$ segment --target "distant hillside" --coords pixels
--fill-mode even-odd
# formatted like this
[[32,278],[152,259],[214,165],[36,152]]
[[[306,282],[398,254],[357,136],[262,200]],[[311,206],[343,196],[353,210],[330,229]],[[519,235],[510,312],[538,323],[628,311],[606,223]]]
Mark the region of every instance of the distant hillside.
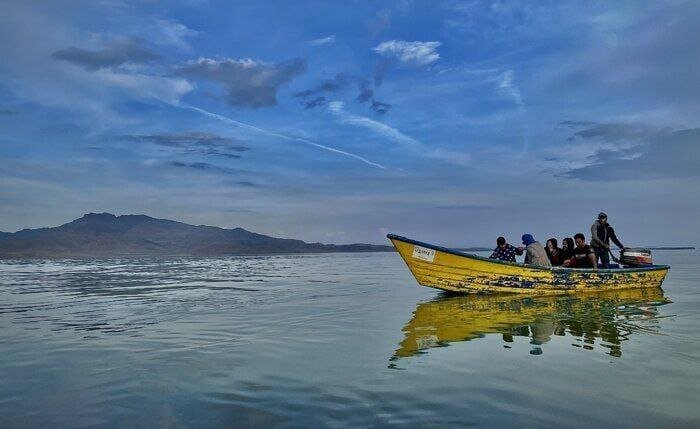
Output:
[[159,256],[173,255],[194,256],[248,255],[255,254],[308,253],[391,251],[393,247],[364,244],[339,245],[304,242],[300,240],[276,238],[251,232],[241,228],[227,229],[208,226],[196,226],[170,220],[158,219],[143,215],[127,215],[117,216],[107,213],[89,213],[78,219],[57,227],[21,230],[15,233],[0,233],[0,257],[9,258],[37,257],[42,258],[88,257]]

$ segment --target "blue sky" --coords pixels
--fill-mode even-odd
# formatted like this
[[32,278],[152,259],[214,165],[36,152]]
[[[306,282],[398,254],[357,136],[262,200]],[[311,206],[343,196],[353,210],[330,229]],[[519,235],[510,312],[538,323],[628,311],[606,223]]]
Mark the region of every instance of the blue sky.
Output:
[[700,37],[700,2],[606,2],[350,1],[344,2],[222,1],[136,2],[113,0],[88,2],[3,2],[0,30],[0,231],[65,223],[87,212],[140,213],[192,223],[244,228],[271,235],[326,242],[383,242],[387,231],[446,245],[491,245],[500,234],[514,242],[525,231],[543,240],[587,231],[597,212],[605,210],[624,244],[697,244],[700,238]]

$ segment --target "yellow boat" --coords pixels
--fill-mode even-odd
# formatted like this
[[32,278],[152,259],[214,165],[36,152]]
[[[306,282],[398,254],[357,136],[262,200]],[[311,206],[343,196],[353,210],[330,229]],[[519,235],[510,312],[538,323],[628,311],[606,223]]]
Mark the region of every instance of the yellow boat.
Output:
[[495,260],[402,237],[390,233],[388,237],[420,285],[431,287],[451,292],[468,293],[519,293],[543,295],[553,295],[593,291],[610,291],[635,288],[660,287],[669,269],[668,265],[654,265],[638,268],[592,269],[581,269],[558,267],[547,267]]
[[443,295],[431,301],[419,303],[414,311],[411,320],[403,327],[404,337],[391,359],[404,358],[420,354],[433,347],[443,347],[454,342],[468,341],[480,338],[487,334],[502,334],[504,342],[509,343],[519,336],[530,337],[532,345],[544,345],[554,336],[572,336],[580,340],[572,345],[590,350],[596,344],[608,354],[618,357],[622,355],[622,344],[635,333],[658,333],[658,307],[670,302],[659,287],[602,292],[595,294],[526,297],[521,295]]

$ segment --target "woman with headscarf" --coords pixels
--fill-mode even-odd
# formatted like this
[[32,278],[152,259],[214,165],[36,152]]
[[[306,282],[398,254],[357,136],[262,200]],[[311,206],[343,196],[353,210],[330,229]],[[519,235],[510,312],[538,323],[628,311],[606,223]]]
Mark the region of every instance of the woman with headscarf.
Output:
[[543,247],[539,242],[535,240],[531,234],[524,234],[522,237],[522,241],[525,246],[525,264],[529,264],[542,266],[547,267],[551,267],[551,264]]

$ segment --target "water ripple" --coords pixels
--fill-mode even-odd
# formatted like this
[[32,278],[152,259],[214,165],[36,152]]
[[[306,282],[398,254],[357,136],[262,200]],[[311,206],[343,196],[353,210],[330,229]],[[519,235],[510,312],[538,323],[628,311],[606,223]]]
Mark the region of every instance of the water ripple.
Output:
[[357,426],[514,426],[526,421],[533,426],[609,425],[621,421],[648,426],[692,425],[700,420],[694,400],[700,393],[697,383],[687,383],[700,376],[697,341],[700,267],[680,259],[661,290],[634,294],[524,299],[519,297],[453,297],[417,286],[397,255],[391,254],[304,255],[257,257],[28,261],[0,261],[0,427],[120,427]]

